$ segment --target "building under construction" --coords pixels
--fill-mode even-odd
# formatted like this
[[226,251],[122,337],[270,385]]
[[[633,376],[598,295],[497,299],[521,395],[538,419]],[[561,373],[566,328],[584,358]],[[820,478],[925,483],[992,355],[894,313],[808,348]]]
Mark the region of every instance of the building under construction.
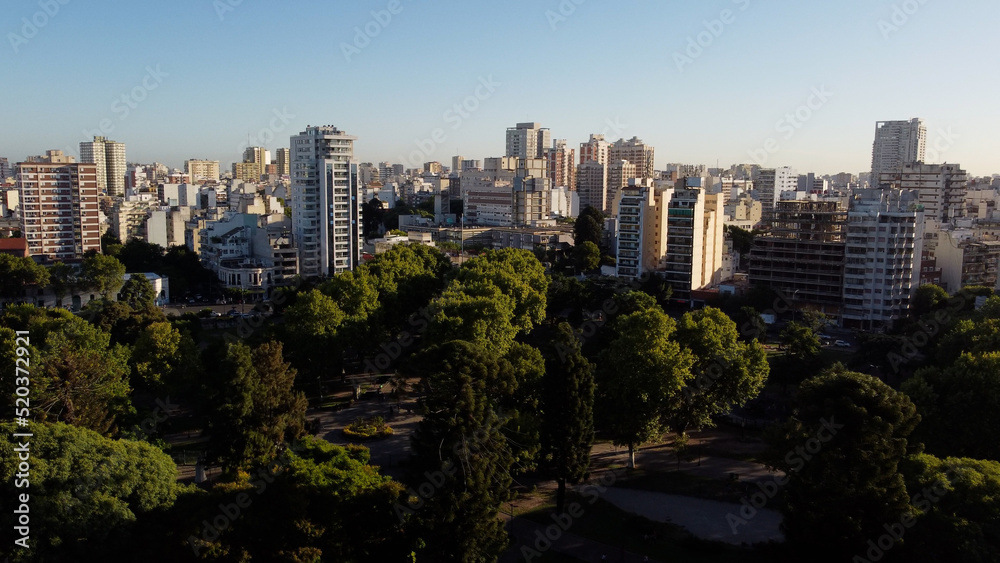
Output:
[[840,318],[842,304],[847,218],[847,209],[838,201],[778,201],[770,218],[770,229],[767,234],[755,238],[750,255],[749,277],[751,286],[768,286],[784,294],[797,309],[807,304],[833,318]]

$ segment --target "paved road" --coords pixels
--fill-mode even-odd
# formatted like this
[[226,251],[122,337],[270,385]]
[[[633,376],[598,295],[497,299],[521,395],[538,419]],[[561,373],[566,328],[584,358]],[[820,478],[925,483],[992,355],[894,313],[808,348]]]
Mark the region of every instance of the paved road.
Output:
[[654,521],[672,523],[683,527],[699,538],[737,545],[760,543],[772,541],[785,541],[779,527],[782,520],[780,513],[766,508],[750,510],[742,505],[675,495],[612,487],[602,494],[601,498],[628,512],[640,515]]

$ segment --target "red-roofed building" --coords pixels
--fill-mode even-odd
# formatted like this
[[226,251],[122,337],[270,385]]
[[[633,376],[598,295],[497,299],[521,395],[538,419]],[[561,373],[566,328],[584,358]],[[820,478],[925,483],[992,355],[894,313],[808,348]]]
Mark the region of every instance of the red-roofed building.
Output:
[[29,257],[27,241],[25,238],[2,238],[0,241],[0,254],[7,254],[19,257]]

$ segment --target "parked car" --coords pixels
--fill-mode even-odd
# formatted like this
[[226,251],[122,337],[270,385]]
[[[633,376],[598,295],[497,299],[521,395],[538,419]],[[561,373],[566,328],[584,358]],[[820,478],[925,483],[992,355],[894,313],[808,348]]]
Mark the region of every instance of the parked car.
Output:
[[850,343],[843,340],[835,340],[834,345],[838,347],[850,348],[851,344]]

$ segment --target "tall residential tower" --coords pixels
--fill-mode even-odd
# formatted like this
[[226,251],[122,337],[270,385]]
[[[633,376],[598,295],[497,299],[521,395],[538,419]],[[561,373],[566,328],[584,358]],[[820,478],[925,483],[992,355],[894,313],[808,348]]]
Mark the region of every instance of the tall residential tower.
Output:
[[353,148],[356,137],[351,136],[333,126],[314,126],[291,138],[291,180],[290,199],[292,211],[292,229],[295,242],[299,250],[300,274],[304,277],[324,277],[354,269],[360,262],[362,240],[360,226],[361,200],[357,178],[357,164],[354,160]]

